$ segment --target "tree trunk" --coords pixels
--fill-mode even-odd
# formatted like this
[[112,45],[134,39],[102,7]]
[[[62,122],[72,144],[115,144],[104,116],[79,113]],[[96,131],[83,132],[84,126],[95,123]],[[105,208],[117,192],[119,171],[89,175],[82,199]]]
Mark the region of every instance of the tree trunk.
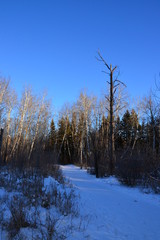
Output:
[[120,103],[115,109],[115,104],[114,100],[116,99],[115,96],[117,89],[117,87],[121,84],[125,85],[124,83],[117,79],[113,80],[113,74],[117,67],[116,65],[112,70],[112,65],[109,66],[103,58],[100,53],[99,51],[98,53],[99,57],[100,57],[99,61],[102,61],[109,71],[110,79],[111,80],[106,82],[110,85],[110,90],[109,97],[106,96],[107,101],[108,99],[109,105],[109,110],[106,106],[106,108],[109,113],[109,118],[110,116],[109,123],[109,156],[110,160],[109,163],[109,167],[110,175],[112,175],[114,174],[115,164],[115,154],[114,137],[114,115],[115,111],[117,111],[123,108],[124,107],[120,107]]
[[0,161],[2,164],[2,157],[1,152],[2,148],[3,134],[4,129],[1,128],[0,137]]
[[80,144],[80,160],[81,168],[82,170],[83,162],[83,136],[82,136]]
[[156,134],[155,123],[153,126],[153,152],[155,152],[156,148]]
[[114,122],[113,109],[113,102],[114,104],[113,99],[114,101],[113,96],[113,78],[112,65],[110,65],[110,175],[113,175],[114,171],[115,160],[114,151],[114,124],[113,120]]

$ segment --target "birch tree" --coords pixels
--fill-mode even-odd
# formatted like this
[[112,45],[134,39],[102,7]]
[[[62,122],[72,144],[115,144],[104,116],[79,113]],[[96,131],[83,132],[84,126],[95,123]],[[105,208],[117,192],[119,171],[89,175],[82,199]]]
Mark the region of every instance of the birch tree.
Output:
[[[79,119],[79,126],[80,138],[79,136],[80,144],[80,156],[81,168],[84,163],[83,159],[83,155],[86,161],[86,164],[89,164],[87,163],[88,159],[88,155],[89,156],[91,151],[90,148],[90,136],[92,120],[94,102],[95,102],[95,99],[96,98],[87,96],[86,92],[81,92],[81,93],[77,102]],[[86,148],[86,151],[83,150]]]
[[3,153],[3,162],[6,163],[6,157],[8,152],[7,147],[8,149],[8,144],[10,136],[9,137],[10,132],[11,120],[11,115],[12,111],[15,106],[16,102],[16,95],[14,91],[10,88],[10,81],[5,78],[1,77],[0,78],[0,123],[1,133],[5,133],[3,134],[1,134],[1,141],[0,152]]
[[144,98],[142,101],[143,111],[144,113],[147,117],[150,123],[150,124],[152,131],[152,148],[153,152],[155,152],[156,146],[156,118],[159,111],[158,105],[157,105],[152,93],[151,92],[149,96]]
[[5,165],[8,160],[9,154],[10,154],[11,146],[11,135],[13,119],[12,120],[11,114],[13,114],[13,112],[17,104],[17,98],[16,93],[12,90],[10,90],[7,100],[7,108],[6,121],[4,131],[5,129],[4,134],[5,134],[4,147],[4,163]]
[[31,93],[30,91],[26,89],[22,97],[20,105],[18,109],[17,125],[15,131],[16,129],[15,134],[13,142],[13,146],[11,151],[10,158],[14,157],[17,150],[19,146],[23,131],[24,124],[25,120],[25,117],[27,113],[29,102],[31,97]]

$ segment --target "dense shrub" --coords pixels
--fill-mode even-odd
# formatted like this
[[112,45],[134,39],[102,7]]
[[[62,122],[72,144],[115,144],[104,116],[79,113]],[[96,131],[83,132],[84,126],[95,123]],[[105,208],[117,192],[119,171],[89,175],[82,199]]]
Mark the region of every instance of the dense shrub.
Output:
[[125,156],[117,158],[116,169],[116,175],[121,182],[126,185],[131,186],[140,185],[146,188],[151,188],[154,192],[158,192],[160,190],[158,190],[160,186],[160,171],[158,171],[160,165],[160,161],[158,157],[157,156],[150,153],[142,153],[135,151],[133,152],[128,152]]
[[117,161],[116,174],[118,178],[122,183],[127,185],[130,186],[134,186],[138,184],[141,180],[143,176],[143,163],[141,159],[138,155],[139,154],[135,154],[131,156],[125,156],[124,158],[120,159]]

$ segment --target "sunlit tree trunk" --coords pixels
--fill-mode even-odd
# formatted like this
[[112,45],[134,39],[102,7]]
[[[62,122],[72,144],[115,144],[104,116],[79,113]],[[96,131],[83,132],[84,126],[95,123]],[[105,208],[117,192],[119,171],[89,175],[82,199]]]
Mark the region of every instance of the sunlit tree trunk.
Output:
[[16,135],[15,138],[11,153],[11,157],[13,157],[14,156],[17,149],[19,145],[21,139],[24,123],[26,113],[27,113],[29,101],[30,99],[30,92],[26,91],[25,90],[24,97],[22,100],[22,102],[20,108],[20,113],[18,126],[18,130]]

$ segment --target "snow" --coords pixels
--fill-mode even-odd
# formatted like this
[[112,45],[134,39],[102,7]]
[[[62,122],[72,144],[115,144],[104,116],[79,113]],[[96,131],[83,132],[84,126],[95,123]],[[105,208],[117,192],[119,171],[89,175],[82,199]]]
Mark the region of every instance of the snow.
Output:
[[[0,188],[0,240],[5,240],[10,239],[9,234],[16,226],[13,225],[13,222],[16,223],[15,219],[18,220],[18,224],[22,224],[21,223],[20,213],[22,217],[22,212],[24,212],[24,217],[26,221],[29,225],[24,227],[20,227],[12,238],[13,240],[20,239],[49,239],[49,235],[53,229],[52,235],[54,239],[61,239],[62,235],[68,236],[72,230],[72,220],[75,216],[76,212],[76,203],[74,206],[74,197],[75,197],[73,188],[70,188],[71,184],[66,185],[57,181],[53,177],[49,176],[49,177],[43,179],[43,176],[40,180],[44,183],[39,182],[39,185],[36,184],[32,190],[34,192],[27,192],[27,195],[23,194],[21,185],[22,179],[17,178],[15,185],[12,190],[11,190],[5,186]],[[26,185],[31,187],[34,183],[34,179],[27,178],[27,182],[26,180],[24,184],[29,183],[32,185]],[[41,190],[37,199],[35,191],[38,187],[42,187],[43,194],[42,195]],[[69,200],[70,198],[73,199],[73,203],[70,207],[71,202]],[[5,179],[5,180],[9,180],[9,173]],[[9,226],[14,227],[9,230]],[[12,226],[8,223],[12,223]]]
[[94,175],[89,175],[86,170],[82,170],[78,167],[71,165],[61,166],[64,174],[72,183],[80,197],[80,213],[84,227],[84,232],[74,232],[69,236],[68,240],[78,239],[99,240],[114,240],[112,239],[121,240],[160,240],[160,196],[153,194],[145,194],[141,189],[135,188],[129,188],[121,185],[115,177],[111,177],[102,179],[96,179]]
[[[115,177],[102,178],[96,179],[94,175],[88,174],[86,170],[80,168],[72,165],[65,166],[61,166],[63,173],[66,178],[66,184],[64,185],[59,183],[52,177],[48,177],[44,179],[43,191],[47,193],[52,192],[56,186],[57,191],[61,193],[64,200],[65,196],[65,191],[68,195],[74,189],[77,196],[76,201],[78,203],[80,212],[78,216],[73,216],[62,214],[59,211],[55,206],[51,206],[49,209],[45,208],[40,205],[37,209],[43,227],[44,226],[47,214],[55,221],[58,228],[59,233],[64,233],[68,240],[80,240],[84,239],[91,240],[160,240],[160,195],[149,193],[148,195],[143,189],[137,188],[131,188],[123,186]],[[24,197],[18,192],[12,191],[8,192],[4,188],[0,188],[0,215],[3,211],[5,221],[9,219],[11,214],[6,204],[13,196]],[[38,236],[34,239],[41,239],[39,229],[25,228],[21,228],[19,234],[26,236],[26,239],[32,239],[32,236]],[[7,232],[4,230],[0,223],[0,240],[7,240],[8,238]],[[32,208],[29,208],[27,214],[28,218],[34,218],[35,210],[33,205]],[[73,189],[69,188],[73,185]]]

